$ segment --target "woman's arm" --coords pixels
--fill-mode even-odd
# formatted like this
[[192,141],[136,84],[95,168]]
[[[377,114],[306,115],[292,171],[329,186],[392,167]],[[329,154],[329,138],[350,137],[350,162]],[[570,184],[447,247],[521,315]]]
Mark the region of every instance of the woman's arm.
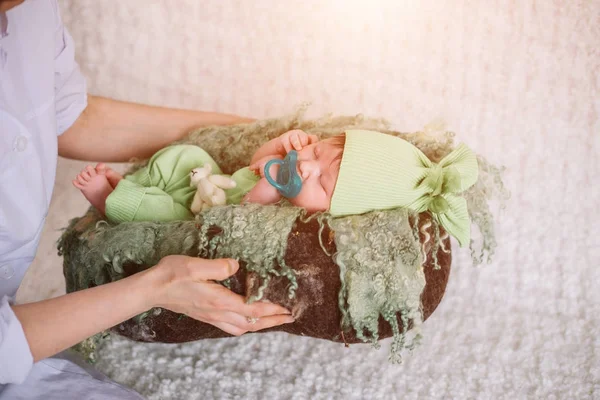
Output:
[[89,161],[118,162],[127,162],[134,158],[147,158],[170,143],[181,138],[194,128],[211,125],[226,125],[252,122],[252,119],[226,114],[167,108],[137,104],[89,95],[87,107],[72,126],[58,138],[59,155],[68,158]]
[[[51,356],[97,333],[110,328],[153,307],[162,307],[211,324],[233,335],[240,335],[248,331],[255,331],[293,321],[288,310],[275,304],[258,302],[247,305],[242,296],[235,294],[212,280],[223,280],[235,273],[240,265],[234,260],[211,260],[182,256],[171,256],[163,258],[155,267],[118,281],[39,302],[13,306],[13,311],[21,323],[35,361]],[[245,317],[260,318],[253,325]]]

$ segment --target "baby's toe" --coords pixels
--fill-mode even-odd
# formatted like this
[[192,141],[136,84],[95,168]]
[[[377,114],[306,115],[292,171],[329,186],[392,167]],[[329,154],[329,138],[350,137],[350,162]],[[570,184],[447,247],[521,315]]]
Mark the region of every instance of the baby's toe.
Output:
[[119,177],[119,175],[116,171],[109,167],[106,167],[105,169],[105,173],[108,178],[111,179],[117,177]]
[[107,167],[105,163],[98,163],[95,169],[96,173],[101,174],[105,174],[109,168]]
[[86,173],[91,177],[97,176],[96,175],[96,169],[90,165],[88,165],[85,169]]

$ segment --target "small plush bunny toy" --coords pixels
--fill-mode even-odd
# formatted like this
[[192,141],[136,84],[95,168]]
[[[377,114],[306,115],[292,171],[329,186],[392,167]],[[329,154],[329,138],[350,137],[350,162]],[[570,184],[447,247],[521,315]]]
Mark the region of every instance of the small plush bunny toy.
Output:
[[216,205],[226,205],[226,194],[224,190],[234,188],[236,185],[235,181],[226,176],[217,174],[212,174],[212,168],[209,163],[205,163],[203,167],[195,168],[190,173],[190,185],[197,188],[191,206],[191,211],[196,214],[206,209]]

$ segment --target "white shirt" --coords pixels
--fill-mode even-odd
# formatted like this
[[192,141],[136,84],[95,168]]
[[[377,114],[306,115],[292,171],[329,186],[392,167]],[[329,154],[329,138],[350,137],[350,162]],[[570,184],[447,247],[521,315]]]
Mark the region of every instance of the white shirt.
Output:
[[74,59],[74,47],[72,39],[62,23],[56,0],[28,0],[0,16],[0,384],[22,382],[32,368],[32,356],[20,324],[9,306],[14,299],[18,288],[35,255],[53,191],[57,160],[57,137],[72,125],[87,105],[86,83]]
[[141,396],[130,389],[111,381],[103,374],[84,364],[83,360],[65,352],[33,364],[32,355],[21,325],[9,305],[14,300],[16,292],[36,252],[54,186],[57,158],[57,137],[71,126],[87,105],[86,83],[74,59],[74,45],[71,37],[62,24],[56,0],[27,0],[0,17],[0,399],[60,400],[90,398],[128,400],[141,400]]

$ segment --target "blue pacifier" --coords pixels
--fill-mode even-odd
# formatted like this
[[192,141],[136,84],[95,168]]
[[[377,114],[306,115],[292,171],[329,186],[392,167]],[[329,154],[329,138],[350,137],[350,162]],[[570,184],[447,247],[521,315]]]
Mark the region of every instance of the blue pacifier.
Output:
[[[302,188],[302,180],[297,171],[297,151],[291,150],[283,160],[278,159],[274,159],[267,162],[264,168],[267,181],[278,190],[281,195],[286,198],[294,198],[299,194]],[[275,164],[279,165],[279,169],[275,181],[270,175],[270,167]]]

